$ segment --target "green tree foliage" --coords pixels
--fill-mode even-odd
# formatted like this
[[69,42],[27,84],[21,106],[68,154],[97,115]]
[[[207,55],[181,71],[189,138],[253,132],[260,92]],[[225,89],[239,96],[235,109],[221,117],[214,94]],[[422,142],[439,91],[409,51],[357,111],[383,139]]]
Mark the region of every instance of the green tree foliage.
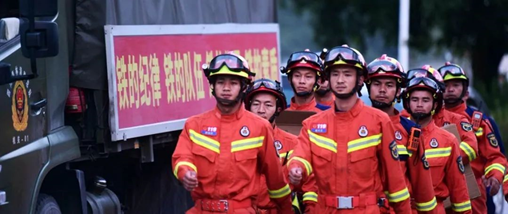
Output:
[[[462,56],[466,55],[471,57],[475,83],[481,83],[486,84],[494,82],[497,77],[498,66],[502,56],[508,51],[508,0],[410,0],[410,35],[409,46],[423,52],[433,48],[441,49],[447,48],[453,51],[455,55]],[[317,1],[299,0],[291,0],[299,13],[306,11],[313,14],[312,24],[316,42],[325,47],[330,47],[347,43],[355,44],[361,51],[366,51],[368,47],[365,47],[366,38],[377,33],[383,36],[388,45],[396,45],[398,40],[398,30],[399,0],[357,0],[353,1],[347,0],[321,0]],[[488,92],[493,92],[488,88]]]

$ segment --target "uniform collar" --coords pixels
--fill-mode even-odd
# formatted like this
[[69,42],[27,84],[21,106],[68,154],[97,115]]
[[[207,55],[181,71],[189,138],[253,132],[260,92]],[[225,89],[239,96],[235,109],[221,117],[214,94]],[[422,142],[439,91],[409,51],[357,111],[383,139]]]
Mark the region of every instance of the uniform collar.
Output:
[[290,106],[291,106],[297,110],[302,109],[308,109],[315,108],[316,104],[317,104],[315,98],[311,99],[311,101],[307,103],[301,104],[301,105],[296,103],[295,101],[295,97],[292,97],[291,100]]
[[232,121],[237,120],[241,118],[245,112],[246,111],[243,103],[242,103],[236,112],[233,113],[228,115],[223,115],[216,105],[214,112],[215,110],[215,116],[219,119],[226,121]]
[[356,117],[361,111],[364,107],[364,104],[362,100],[358,98],[354,106],[349,110],[345,112],[338,112],[334,109],[336,109],[335,104],[333,108],[331,108],[329,109],[335,113],[335,116],[337,116],[340,118],[347,118],[347,119]]
[[394,115],[389,116],[391,121],[392,121],[393,124],[397,124],[400,123],[400,118],[401,116],[398,110],[394,109]]
[[438,113],[433,116],[433,119],[441,119],[445,116],[445,112],[446,110],[447,109],[443,108],[439,111],[438,112]]
[[430,133],[435,130],[437,126],[435,124],[433,118],[423,129],[422,127],[422,131]]
[[466,111],[467,107],[466,103],[464,101],[463,103],[457,106],[449,108],[447,108],[448,110],[456,113],[462,112]]

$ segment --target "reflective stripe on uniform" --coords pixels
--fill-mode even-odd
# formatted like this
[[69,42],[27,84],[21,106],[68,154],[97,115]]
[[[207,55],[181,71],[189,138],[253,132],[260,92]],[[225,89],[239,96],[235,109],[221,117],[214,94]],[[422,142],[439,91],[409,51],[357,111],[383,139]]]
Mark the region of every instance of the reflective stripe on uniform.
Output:
[[180,166],[187,166],[191,168],[197,173],[197,168],[193,163],[185,161],[181,161],[176,164],[173,172],[176,178],[178,178],[178,171]]
[[423,202],[421,203],[415,202],[417,211],[421,211],[424,212],[433,210],[437,205],[437,201],[435,197],[433,197],[432,200],[431,200],[427,202]]
[[453,208],[454,211],[457,212],[464,212],[470,210],[471,210],[471,203],[469,200],[461,203],[454,203],[452,204]]
[[483,136],[483,129],[481,126],[476,132],[475,130],[475,134],[478,138],[479,137]]
[[444,147],[446,148],[442,148],[426,149],[425,151],[425,155],[427,159],[432,158],[447,157],[451,155],[451,147]]
[[508,174],[504,176],[503,183],[508,181]]
[[307,175],[310,175],[312,171],[312,167],[310,163],[306,160],[302,158],[298,157],[294,157],[290,159],[287,164],[289,166],[292,161],[295,160],[300,162],[305,166],[307,173]]
[[348,153],[371,147],[373,147],[378,145],[382,142],[381,141],[382,134],[376,134],[378,135],[374,135],[363,138],[358,139],[348,142],[348,149],[347,151]]
[[460,148],[468,157],[469,161],[472,161],[477,158],[476,153],[474,150],[470,145],[465,142],[462,141],[460,144]]
[[285,197],[291,193],[291,191],[288,184],[285,185],[285,186],[280,189],[276,190],[268,190],[269,196],[269,197],[274,199],[279,198]]
[[337,144],[334,140],[318,135],[314,133],[309,130],[307,130],[309,136],[309,140],[313,143],[322,148],[328,150],[332,151],[336,153],[337,151]]
[[287,159],[290,159],[293,152],[293,150],[291,150],[289,151],[284,153],[278,154],[281,156],[279,157],[281,161],[284,161],[287,155]]
[[303,194],[303,201],[311,201],[318,202],[318,197],[317,193],[313,192],[305,192],[307,193]]
[[191,129],[189,131],[190,135],[190,139],[195,143],[205,148],[215,152],[218,153],[220,153],[220,143],[212,139],[200,134],[195,131]]
[[397,203],[398,202],[403,201],[409,198],[410,195],[409,194],[407,187],[397,192],[393,193],[385,192],[388,198],[389,202],[393,203]]
[[485,168],[485,175],[487,175],[490,171],[495,170],[493,169],[500,171],[504,176],[505,172],[505,168],[502,164],[496,163],[495,163]]
[[409,155],[409,153],[407,149],[404,145],[397,145],[398,153],[400,155]]
[[231,152],[235,152],[240,151],[261,147],[263,145],[264,137],[265,136],[262,136],[258,137],[250,138],[234,141],[231,144]]

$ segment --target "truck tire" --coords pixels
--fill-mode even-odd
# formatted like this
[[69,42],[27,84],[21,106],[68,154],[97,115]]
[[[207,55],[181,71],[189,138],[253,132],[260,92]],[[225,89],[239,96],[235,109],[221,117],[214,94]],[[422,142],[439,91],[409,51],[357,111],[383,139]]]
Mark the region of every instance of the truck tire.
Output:
[[61,214],[61,211],[56,201],[52,196],[45,194],[40,193],[38,197],[36,210],[35,213],[36,214]]

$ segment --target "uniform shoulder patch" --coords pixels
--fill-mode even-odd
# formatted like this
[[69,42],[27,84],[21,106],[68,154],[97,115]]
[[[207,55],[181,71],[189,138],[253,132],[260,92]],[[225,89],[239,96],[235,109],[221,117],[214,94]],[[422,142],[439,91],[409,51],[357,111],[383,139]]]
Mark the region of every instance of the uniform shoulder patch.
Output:
[[399,160],[399,155],[396,142],[394,141],[392,141],[389,146],[389,148],[391,152],[392,157],[396,160]]
[[498,143],[498,142],[494,134],[495,133],[491,133],[487,135],[487,137],[491,146],[497,148],[499,146]]
[[460,155],[457,159],[457,164],[460,172],[464,174],[465,170],[464,164],[463,163],[462,158]]
[[425,155],[426,154],[422,155],[422,159],[421,157],[423,168],[424,166],[424,169],[428,170],[430,167],[430,165]]
[[471,124],[467,122],[461,122],[461,126],[464,131],[469,132],[473,130],[473,128],[472,124]]

